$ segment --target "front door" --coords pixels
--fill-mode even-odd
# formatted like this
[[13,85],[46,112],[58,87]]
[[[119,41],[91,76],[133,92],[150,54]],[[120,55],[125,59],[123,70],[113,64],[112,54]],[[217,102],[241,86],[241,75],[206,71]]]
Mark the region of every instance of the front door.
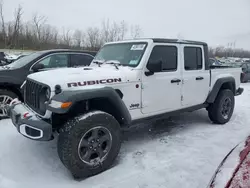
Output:
[[142,76],[142,113],[145,114],[162,113],[171,111],[176,110],[181,108],[181,77],[179,61],[179,45],[175,44],[169,45],[155,44],[152,50],[151,54],[149,58],[148,64],[157,62],[162,61],[162,70],[158,72],[154,72],[154,74],[146,76],[144,73]]
[[209,70],[205,70],[205,60],[204,51],[202,46],[194,46],[186,45],[182,44],[181,47],[183,54],[183,60],[182,73],[183,77],[182,90],[182,104],[184,108],[202,104],[204,103],[208,95],[209,91],[209,87],[210,77]]

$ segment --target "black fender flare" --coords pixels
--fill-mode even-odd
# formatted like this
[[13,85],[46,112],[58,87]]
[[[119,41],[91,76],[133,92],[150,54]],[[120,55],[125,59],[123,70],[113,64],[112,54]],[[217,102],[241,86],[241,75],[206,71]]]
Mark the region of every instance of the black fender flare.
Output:
[[72,102],[72,104],[69,108],[65,109],[57,108],[52,108],[49,104],[48,102],[47,109],[50,111],[54,113],[60,114],[64,114],[70,111],[70,109],[74,107],[74,105],[81,101],[89,100],[97,98],[104,98],[110,101],[115,107],[119,112],[125,124],[130,124],[131,122],[131,116],[126,106],[118,92],[114,89],[110,87],[103,87],[105,88],[90,89],[71,91],[63,91],[63,92],[52,97],[51,100],[53,100],[61,102]]
[[225,77],[223,78],[219,78],[215,83],[212,90],[211,91],[208,96],[206,100],[207,103],[213,103],[215,100],[223,84],[228,83],[232,83],[233,85],[232,84],[233,88],[233,92],[235,96],[236,95],[235,80],[233,77]]

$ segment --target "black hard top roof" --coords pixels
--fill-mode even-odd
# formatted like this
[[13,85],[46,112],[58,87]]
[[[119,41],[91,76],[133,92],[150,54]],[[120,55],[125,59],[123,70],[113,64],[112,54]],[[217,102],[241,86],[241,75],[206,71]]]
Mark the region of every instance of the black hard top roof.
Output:
[[[159,38],[144,38],[147,39],[151,39],[154,41],[152,42],[159,43],[172,43],[187,44],[202,45],[207,46],[207,43],[199,41],[186,40],[182,39],[175,39]],[[142,40],[142,38],[138,38],[138,40]]]

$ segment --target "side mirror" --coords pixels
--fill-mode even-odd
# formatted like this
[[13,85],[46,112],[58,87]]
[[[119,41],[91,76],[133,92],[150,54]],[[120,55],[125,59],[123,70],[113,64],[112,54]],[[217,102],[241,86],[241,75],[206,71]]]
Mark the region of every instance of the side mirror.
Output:
[[162,64],[163,64],[161,60],[160,60],[153,62],[154,61],[149,61],[146,67],[147,67],[148,70],[152,73],[157,72],[161,72],[162,70]]
[[42,69],[46,67],[42,64],[39,63],[35,64],[32,68],[32,69],[34,72],[38,72],[41,68]]

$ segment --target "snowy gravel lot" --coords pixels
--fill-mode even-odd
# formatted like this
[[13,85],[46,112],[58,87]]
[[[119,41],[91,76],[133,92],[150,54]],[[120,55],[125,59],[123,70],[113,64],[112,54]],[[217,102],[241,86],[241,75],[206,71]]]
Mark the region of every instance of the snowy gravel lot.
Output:
[[229,123],[223,126],[210,123],[206,110],[201,110],[196,112],[184,114],[164,121],[135,126],[124,131],[124,142],[118,159],[115,166],[111,169],[99,175],[92,177],[80,182],[74,181],[70,175],[58,159],[56,149],[56,140],[49,142],[36,142],[27,139],[18,134],[10,122],[10,120],[0,120],[0,188],[108,188],[178,188],[182,187],[189,188],[206,188],[212,176],[218,165],[231,148],[250,134],[250,83],[242,85],[245,90],[242,96],[237,97],[234,115]]

